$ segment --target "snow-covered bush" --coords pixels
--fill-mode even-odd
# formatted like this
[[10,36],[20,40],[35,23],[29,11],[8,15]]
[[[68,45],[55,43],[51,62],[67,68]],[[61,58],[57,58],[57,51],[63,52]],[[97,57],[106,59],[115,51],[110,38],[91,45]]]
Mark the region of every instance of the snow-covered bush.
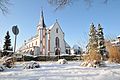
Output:
[[0,65],[0,72],[4,71],[5,67],[1,64]]
[[93,50],[90,50],[89,53],[83,56],[83,60],[86,61],[94,61],[94,60],[98,62],[101,61],[102,58],[101,53],[100,55],[97,51]]
[[5,56],[3,57],[2,57],[0,61],[4,66],[9,68],[13,67],[14,64],[13,57],[9,57]]
[[31,61],[24,64],[24,69],[29,69],[40,68],[40,67],[39,63],[38,63],[34,61]]
[[90,52],[83,57],[83,63],[81,63],[81,66],[88,67],[100,67],[102,62],[102,58],[101,54],[97,53],[97,51],[93,50],[90,51]]
[[65,59],[60,59],[56,62],[59,64],[68,64],[67,60]]
[[7,57],[9,58],[6,58],[3,64],[4,66],[9,68],[13,67],[14,62],[12,57]]
[[93,60],[95,61],[83,61],[85,62],[81,63],[81,66],[86,67],[96,67],[94,68],[98,67],[105,66],[105,64],[99,61]]

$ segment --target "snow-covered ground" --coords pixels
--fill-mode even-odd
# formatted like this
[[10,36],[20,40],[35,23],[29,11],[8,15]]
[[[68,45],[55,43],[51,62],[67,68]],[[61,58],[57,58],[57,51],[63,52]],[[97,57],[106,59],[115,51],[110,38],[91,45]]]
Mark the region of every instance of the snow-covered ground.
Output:
[[50,61],[48,62],[39,62],[40,66],[40,68],[30,69],[23,69],[23,63],[21,63],[17,62],[15,67],[10,69],[6,69],[4,72],[0,72],[0,80],[120,80],[120,64],[109,64],[108,62],[106,67],[97,68],[93,68],[81,67],[80,65],[80,61],[76,61],[68,62],[68,64],[59,64],[55,62],[50,62]]

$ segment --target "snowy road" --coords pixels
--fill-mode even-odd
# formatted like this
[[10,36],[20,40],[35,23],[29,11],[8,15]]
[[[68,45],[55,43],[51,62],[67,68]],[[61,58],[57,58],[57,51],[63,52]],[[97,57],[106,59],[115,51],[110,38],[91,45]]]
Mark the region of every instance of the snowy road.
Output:
[[108,64],[107,62],[107,67],[97,68],[90,68],[80,67],[80,62],[78,61],[74,61],[72,62],[68,62],[68,64],[58,64],[55,62],[39,62],[41,67],[40,68],[32,69],[23,69],[23,63],[16,63],[16,67],[12,69],[8,69],[3,72],[0,72],[0,80],[120,80],[120,64]]

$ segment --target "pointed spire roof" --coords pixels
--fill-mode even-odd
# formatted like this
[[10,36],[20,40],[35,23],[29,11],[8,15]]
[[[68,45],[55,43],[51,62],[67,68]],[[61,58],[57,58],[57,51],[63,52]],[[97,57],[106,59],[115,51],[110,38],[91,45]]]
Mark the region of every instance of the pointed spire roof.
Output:
[[39,20],[38,26],[42,27],[40,28],[45,28],[46,26],[44,21],[43,10],[41,12],[40,22]]

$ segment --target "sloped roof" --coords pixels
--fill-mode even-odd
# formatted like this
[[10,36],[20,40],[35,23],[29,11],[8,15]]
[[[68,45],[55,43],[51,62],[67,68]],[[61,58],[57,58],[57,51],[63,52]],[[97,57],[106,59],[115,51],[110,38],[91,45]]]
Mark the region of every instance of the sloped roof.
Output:
[[55,23],[51,25],[48,29],[52,29],[55,24]]
[[66,48],[71,48],[69,44],[65,41],[65,44]]
[[43,11],[41,11],[41,16],[38,24],[38,28],[40,25],[41,28],[46,27],[44,20]]
[[120,38],[120,35],[118,35],[117,38]]
[[64,33],[59,24],[57,20],[55,20],[57,21],[48,28],[50,30],[57,24],[62,32],[64,35]]

